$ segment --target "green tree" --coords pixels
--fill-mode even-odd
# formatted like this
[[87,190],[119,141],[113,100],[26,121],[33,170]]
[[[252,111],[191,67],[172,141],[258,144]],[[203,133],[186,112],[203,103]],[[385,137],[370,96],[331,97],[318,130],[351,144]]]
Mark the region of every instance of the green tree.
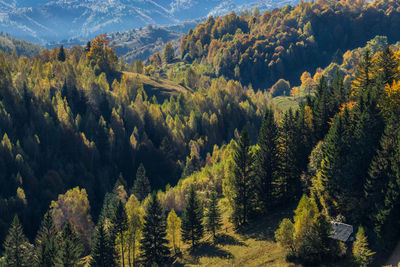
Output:
[[378,59],[378,65],[381,69],[381,76],[383,84],[387,84],[392,85],[393,81],[398,79],[399,77],[399,70],[398,72],[399,65],[398,61],[395,56],[392,47],[388,46],[380,55]]
[[292,252],[292,253],[295,252],[295,247],[294,236],[295,230],[294,225],[290,219],[286,218],[284,219],[283,219],[279,226],[279,227],[275,232],[275,240],[283,247],[288,250]]
[[67,222],[58,237],[58,242],[59,246],[55,266],[60,267],[75,267],[82,266],[81,261],[83,254],[83,247],[81,241],[73,228],[73,225],[69,222]]
[[367,90],[372,83],[373,81],[372,77],[373,75],[373,66],[371,54],[369,50],[367,49],[364,53],[355,73],[355,78],[352,84],[353,94],[357,95],[361,94]]
[[116,208],[112,221],[114,233],[118,238],[119,243],[121,251],[121,259],[122,265],[123,267],[125,266],[124,253],[125,244],[124,243],[125,235],[125,231],[126,231],[128,227],[127,222],[127,215],[125,206],[122,202],[121,200],[120,200]]
[[29,242],[26,236],[24,235],[22,225],[21,225],[17,215],[15,215],[10,228],[7,236],[4,243],[4,254],[6,266],[15,267],[24,267],[24,266],[28,267],[33,265],[33,256],[34,252],[33,247]]
[[168,238],[170,242],[172,245],[173,250],[175,254],[179,251],[180,237],[180,231],[182,223],[181,219],[177,216],[173,208],[169,213],[167,219],[167,232]]
[[[128,260],[129,266],[136,266],[137,243],[139,242],[143,225],[143,216],[144,212],[142,206],[141,208],[140,203],[137,199],[133,193],[129,198],[126,204],[126,207],[128,219],[127,241],[128,247]],[[132,258],[130,257],[132,253]]]
[[166,223],[162,207],[156,195],[152,194],[147,206],[145,215],[144,219],[143,236],[140,247],[141,251],[141,258],[144,265],[149,266],[155,263],[159,265],[163,265],[167,263],[170,253],[169,248],[165,245],[169,243],[166,237]]
[[51,215],[48,211],[44,216],[39,230],[36,237],[36,262],[37,266],[44,267],[50,267],[54,266],[57,253],[57,246],[56,248],[57,240],[57,231]]
[[166,63],[171,63],[173,60],[175,56],[175,52],[173,47],[171,43],[169,42],[168,41],[164,47],[163,54],[163,58]]
[[143,73],[144,66],[142,60],[139,59],[135,61],[134,65],[133,72],[141,74]]
[[103,221],[100,221],[97,227],[93,236],[93,239],[91,257],[90,266],[99,267],[114,267],[118,266],[117,261],[118,255],[115,249],[115,243],[113,240],[113,236],[108,233],[105,228]]
[[151,192],[150,185],[147,175],[146,177],[146,172],[143,164],[141,163],[138,168],[136,175],[136,178],[134,182],[133,192],[138,199],[140,201],[141,201]]
[[360,226],[356,235],[356,240],[353,245],[353,254],[355,261],[358,265],[363,267],[368,265],[372,262],[374,253],[376,252],[372,252],[368,247],[368,242],[367,237],[365,234],[364,227]]
[[250,141],[247,129],[243,129],[237,144],[233,157],[234,163],[232,188],[234,193],[233,202],[233,210],[232,219],[236,227],[239,227],[247,223],[249,219],[249,215],[253,207],[254,201],[254,158],[252,153],[250,150]]
[[258,143],[259,149],[257,150],[256,157],[255,167],[257,174],[256,184],[257,204],[262,214],[265,214],[272,204],[273,198],[272,194],[273,190],[272,186],[277,174],[277,168],[279,161],[277,153],[277,146],[278,130],[274,118],[273,111],[267,107],[264,116],[258,139]]
[[205,225],[207,230],[213,234],[213,237],[215,241],[216,235],[216,230],[217,232],[221,228],[222,224],[221,217],[221,213],[218,206],[218,199],[217,192],[213,190],[210,195],[210,199],[208,207],[205,218]]
[[204,230],[202,222],[203,218],[203,209],[202,204],[195,191],[194,187],[193,185],[190,189],[186,202],[182,219],[182,240],[191,244],[192,249],[195,247],[204,234]]
[[58,53],[57,58],[59,61],[64,62],[66,59],[66,55],[64,47],[61,45]]

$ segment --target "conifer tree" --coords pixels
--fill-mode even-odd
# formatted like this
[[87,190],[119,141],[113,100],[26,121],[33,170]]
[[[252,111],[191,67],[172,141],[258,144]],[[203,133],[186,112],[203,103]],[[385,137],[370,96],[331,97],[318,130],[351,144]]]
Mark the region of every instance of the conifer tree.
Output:
[[203,209],[201,201],[199,200],[195,190],[193,185],[190,189],[186,202],[182,219],[182,239],[184,242],[191,243],[192,250],[198,243],[204,234],[204,230],[202,222],[203,218]]
[[120,200],[115,211],[115,213],[112,219],[114,234],[119,238],[121,253],[121,259],[122,265],[123,267],[125,266],[124,253],[125,244],[124,243],[125,235],[125,231],[126,231],[128,227],[127,222],[127,215],[125,207],[121,200]]
[[182,223],[181,219],[177,216],[173,208],[168,215],[167,220],[167,233],[170,243],[172,243],[172,247],[175,254],[179,251],[180,236],[180,232]]
[[44,216],[41,226],[37,234],[36,239],[36,262],[37,266],[44,267],[50,267],[54,266],[57,253],[57,246],[56,248],[57,240],[57,232],[51,215],[48,211]]
[[113,236],[108,233],[104,227],[103,221],[100,221],[95,231],[93,238],[90,266],[97,267],[112,267],[117,266],[117,259],[118,255],[115,249],[115,244],[113,240]]
[[316,139],[318,140],[322,139],[329,129],[329,125],[328,122],[331,116],[331,110],[330,106],[331,96],[325,77],[323,76],[320,80],[312,106],[313,108],[313,112],[315,129]]
[[399,70],[398,72],[399,65],[398,61],[395,56],[392,47],[388,46],[382,53],[378,59],[378,65],[381,69],[381,78],[384,85],[388,84],[389,85],[390,85],[394,82],[393,81],[398,79],[399,77]]
[[357,95],[361,94],[366,91],[368,87],[372,84],[373,80],[372,78],[373,74],[373,69],[372,71],[373,66],[372,61],[371,54],[369,50],[366,50],[363,55],[361,60],[357,68],[355,75],[355,79],[352,84],[352,89],[354,90],[354,94]]
[[67,222],[64,227],[58,238],[58,242],[59,246],[55,266],[60,267],[74,267],[81,266],[80,262],[83,255],[83,247],[81,242],[71,223]]
[[371,251],[368,247],[368,241],[363,227],[361,226],[360,226],[356,235],[356,240],[353,245],[353,255],[356,263],[360,266],[364,267],[368,266],[371,262],[372,258],[375,253]]
[[272,195],[273,191],[272,185],[277,174],[278,157],[277,152],[277,141],[278,133],[277,126],[275,122],[273,112],[271,109],[267,108],[264,115],[258,139],[259,150],[257,151],[256,158],[256,167],[257,175],[256,184],[257,202],[262,214],[265,214],[270,207],[273,199]]
[[138,168],[136,175],[136,178],[134,183],[133,192],[138,199],[140,201],[141,201],[151,192],[150,185],[147,175],[146,177],[146,172],[143,164],[141,163]]
[[291,109],[285,114],[279,133],[278,144],[279,156],[279,162],[278,177],[275,182],[275,195],[276,199],[280,204],[290,198],[296,197],[301,191],[300,176],[300,171],[298,161],[298,156],[299,134],[297,131],[297,127],[296,120]]
[[251,151],[250,150],[250,141],[248,133],[246,129],[244,129],[241,134],[233,156],[234,163],[233,176],[233,190],[234,194],[233,201],[233,210],[232,219],[236,227],[240,227],[248,222],[250,213],[252,210],[255,199],[254,190],[254,159]]
[[215,241],[216,235],[216,230],[217,232],[221,228],[222,224],[221,219],[221,214],[218,205],[218,199],[216,191],[212,191],[210,195],[210,199],[207,211],[206,213],[205,222],[206,229],[213,234],[213,237]]
[[156,195],[152,194],[146,209],[146,213],[144,219],[145,221],[143,231],[143,236],[140,248],[142,252],[141,257],[142,261],[145,266],[150,266],[155,263],[159,265],[165,265],[169,258],[170,251],[166,245],[169,242],[166,238],[166,223],[162,208],[160,203]]
[[33,253],[34,255],[33,246],[29,242],[26,236],[24,235],[22,225],[21,225],[17,215],[15,215],[10,228],[4,244],[4,255],[6,266],[13,267],[28,267],[32,266],[33,262]]
[[166,63],[171,63],[173,60],[175,56],[175,52],[173,47],[171,43],[169,42],[167,42],[164,48],[163,53],[163,58]]
[[64,47],[61,45],[58,53],[57,58],[59,61],[64,62],[66,60],[66,56]]

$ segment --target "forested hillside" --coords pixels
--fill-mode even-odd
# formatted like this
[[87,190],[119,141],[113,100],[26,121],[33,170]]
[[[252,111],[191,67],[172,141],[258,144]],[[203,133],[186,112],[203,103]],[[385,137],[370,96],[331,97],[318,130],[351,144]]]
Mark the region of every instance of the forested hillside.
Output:
[[[296,7],[287,6],[261,15],[257,9],[239,16],[233,13],[219,18],[211,18],[186,35],[181,42],[181,55],[177,56],[171,43],[167,43],[161,53],[155,53],[145,65],[140,59],[129,65],[116,56],[105,35],[98,36],[84,47],[58,48],[43,51],[34,58],[0,51],[0,218],[1,266],[121,266],[184,265],[227,266],[237,265],[266,266],[286,265],[319,266],[363,266],[382,263],[400,238],[400,153],[400,54],[397,34],[399,7],[396,1],[376,1],[368,4],[364,1],[302,2]],[[332,238],[332,221],[353,225],[355,241],[351,246]],[[322,28],[334,24],[347,27],[337,36],[326,31],[327,37],[321,38]],[[215,62],[230,64],[235,74],[223,73]],[[287,44],[305,57],[285,54]],[[244,65],[237,65],[236,58],[253,58]],[[278,60],[284,68],[278,72],[273,68]],[[270,59],[268,49],[281,51]],[[303,34],[311,27],[313,34]],[[234,57],[229,56],[234,46]]]

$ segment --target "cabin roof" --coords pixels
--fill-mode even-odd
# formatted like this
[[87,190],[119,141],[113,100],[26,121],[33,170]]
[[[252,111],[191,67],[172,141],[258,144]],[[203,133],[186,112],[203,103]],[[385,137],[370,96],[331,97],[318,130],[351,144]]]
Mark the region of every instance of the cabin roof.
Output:
[[332,221],[331,223],[332,227],[332,232],[330,236],[332,239],[339,240],[343,242],[344,242],[348,241],[353,232],[353,226],[339,222]]

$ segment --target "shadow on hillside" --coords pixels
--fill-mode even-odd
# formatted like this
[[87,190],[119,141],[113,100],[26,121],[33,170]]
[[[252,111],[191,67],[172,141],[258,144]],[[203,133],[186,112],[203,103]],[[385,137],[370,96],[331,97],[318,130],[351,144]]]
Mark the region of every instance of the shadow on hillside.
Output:
[[232,258],[233,256],[230,252],[226,251],[215,245],[210,242],[201,242],[195,249],[190,252],[190,255],[196,258],[203,257],[209,257],[228,258]]
[[284,218],[293,218],[293,212],[296,206],[292,206],[278,211],[273,212],[266,216],[255,220],[251,222],[238,231],[238,235],[239,234],[247,238],[253,238],[257,240],[274,240],[274,234],[280,223]]
[[241,246],[245,246],[247,245],[243,242],[232,236],[222,233],[220,235],[219,233],[216,237],[215,243],[219,245],[225,246],[226,245],[234,245]]

